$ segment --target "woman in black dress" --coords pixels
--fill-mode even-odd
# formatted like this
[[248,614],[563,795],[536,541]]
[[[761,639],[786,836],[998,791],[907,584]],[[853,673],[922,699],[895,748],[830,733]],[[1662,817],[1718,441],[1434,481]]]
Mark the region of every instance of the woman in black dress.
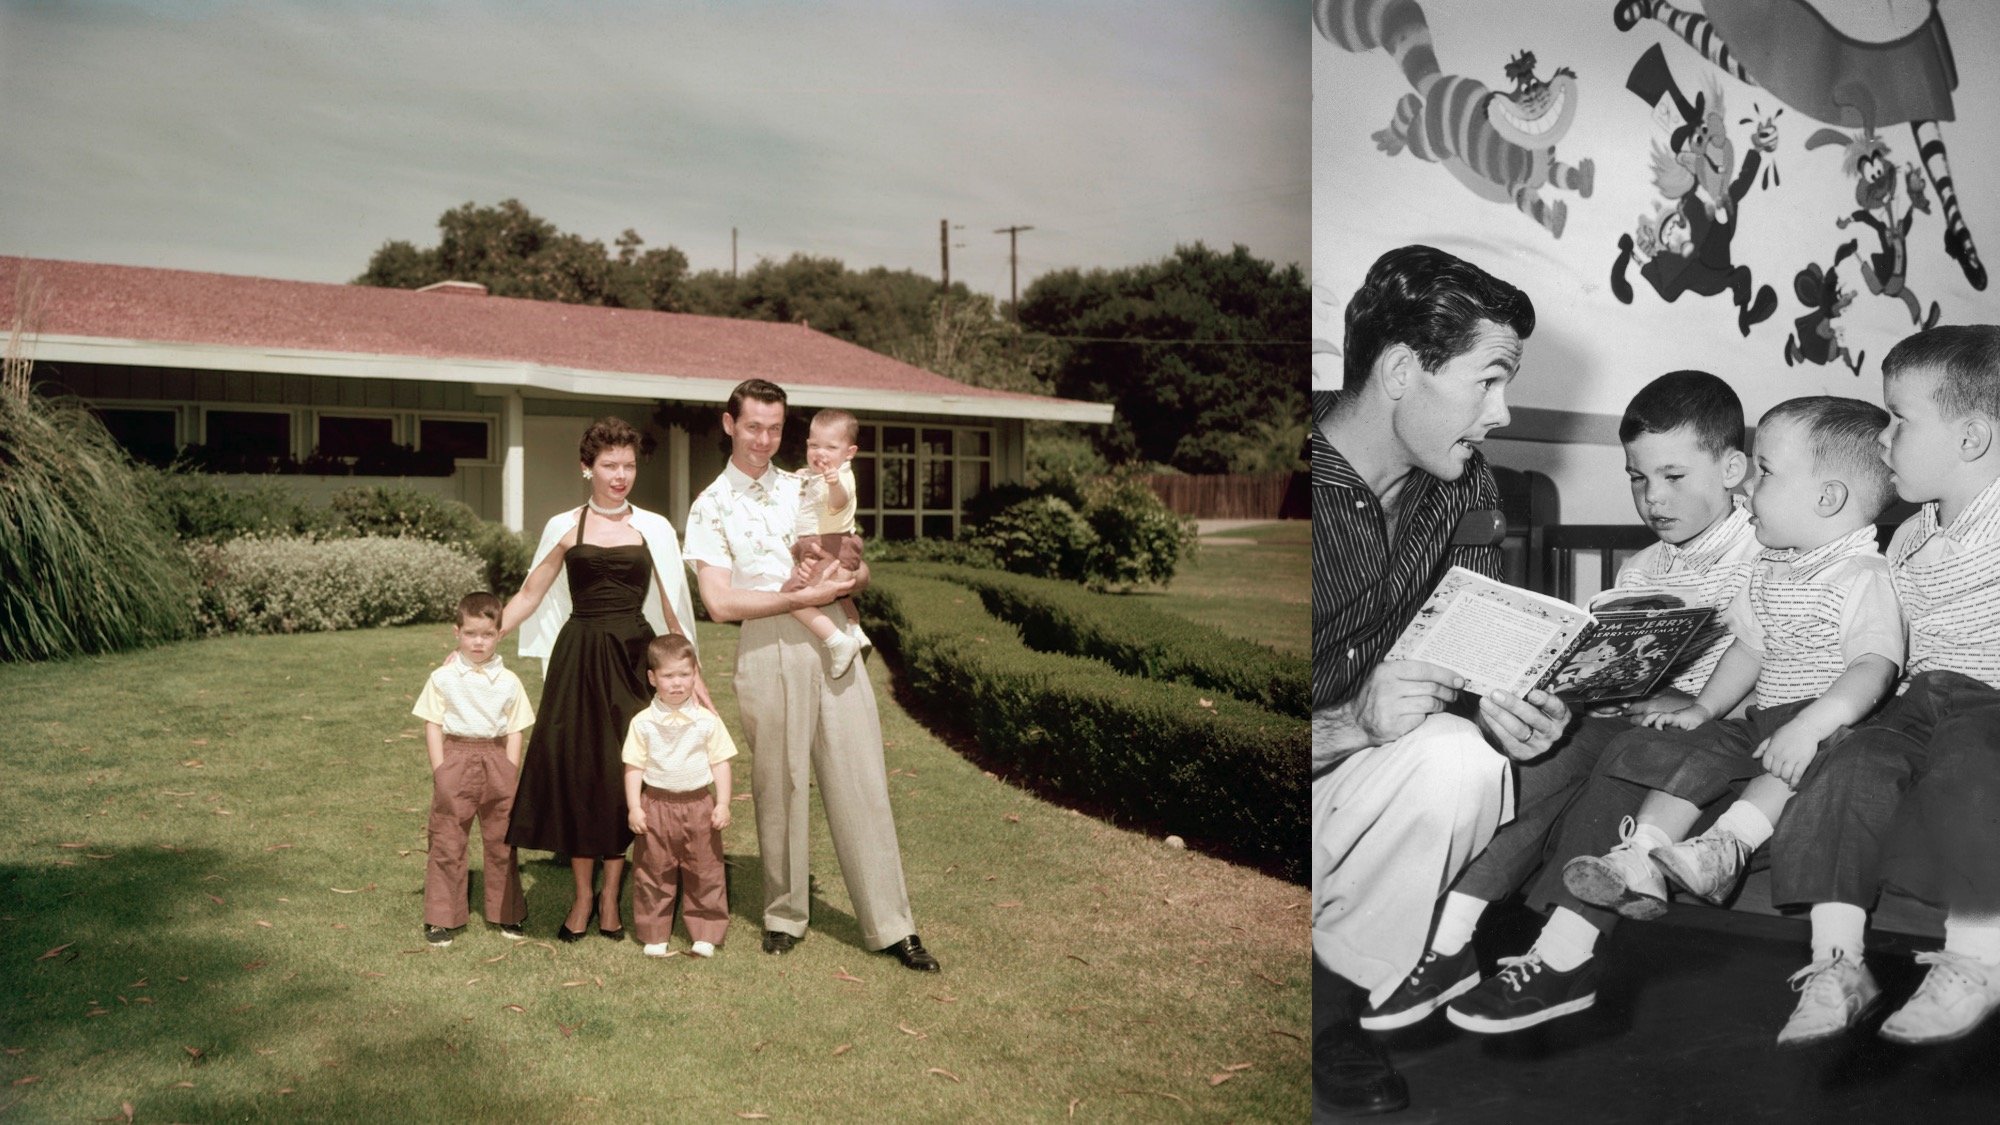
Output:
[[[573,905],[556,936],[571,943],[583,937],[595,912],[601,935],[616,940],[624,935],[619,909],[626,850],[633,839],[626,822],[620,749],[631,717],[646,706],[651,693],[644,676],[646,644],[661,630],[682,633],[694,642],[692,611],[676,535],[664,517],[632,506],[627,498],[636,475],[640,434],[620,418],[606,418],[591,425],[579,445],[580,464],[592,494],[587,504],[550,518],[523,588],[505,607],[501,632],[521,627],[520,654],[545,659],[545,688],[524,760],[508,835],[508,844],[569,855],[575,886]],[[603,865],[602,886],[593,890],[595,867]],[[708,706],[706,688],[697,681],[697,697]]]

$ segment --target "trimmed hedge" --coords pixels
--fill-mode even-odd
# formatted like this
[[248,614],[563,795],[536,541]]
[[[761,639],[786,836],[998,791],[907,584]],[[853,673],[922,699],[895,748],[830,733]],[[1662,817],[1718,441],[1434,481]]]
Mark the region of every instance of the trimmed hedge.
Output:
[[1079,655],[1102,660],[1128,675],[1170,680],[1221,693],[1302,720],[1310,716],[1310,663],[1151,607],[1126,596],[1095,593],[1063,582],[974,568],[912,564],[881,568],[880,572],[916,574],[945,580],[977,590],[987,611],[1018,628],[1027,646],[1038,651]]
[[455,549],[417,539],[363,538],[330,540],[245,538],[222,544],[192,544],[188,549],[200,580],[198,624],[207,633],[297,633],[449,620],[461,596],[482,587],[481,563]]
[[1177,833],[1219,851],[1268,864],[1296,881],[1304,881],[1308,824],[1309,723],[1228,697],[1205,698],[1198,688],[1121,674],[1103,661],[1031,650],[1010,626],[985,611],[979,592],[899,566],[882,568],[863,597],[872,635],[899,656],[903,677],[916,694],[967,723],[985,753],[1022,779],[1165,832]]

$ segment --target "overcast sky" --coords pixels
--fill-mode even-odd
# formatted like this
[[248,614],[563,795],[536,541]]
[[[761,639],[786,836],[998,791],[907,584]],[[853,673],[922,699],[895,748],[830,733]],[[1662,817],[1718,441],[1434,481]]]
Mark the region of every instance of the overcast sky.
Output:
[[977,290],[1006,296],[1008,240],[994,229],[1020,223],[1021,285],[1050,268],[1124,265],[1157,258],[1192,240],[1309,265],[1309,9],[1297,0],[1046,0],[857,2],[537,3],[328,0],[0,0],[0,253],[334,281],[351,280],[385,239],[435,244],[437,216],[458,204],[516,198],[561,228],[610,243],[625,227],[687,253],[695,269],[729,267],[731,226],[740,228],[740,264],[802,252],[937,274],[940,218],[955,222],[952,275]]

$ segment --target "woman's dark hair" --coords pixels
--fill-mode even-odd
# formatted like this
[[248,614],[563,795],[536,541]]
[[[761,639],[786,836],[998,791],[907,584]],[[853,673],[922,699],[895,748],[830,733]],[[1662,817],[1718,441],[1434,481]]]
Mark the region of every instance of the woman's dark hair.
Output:
[[1523,340],[1531,335],[1536,320],[1531,300],[1520,289],[1449,253],[1424,245],[1407,245],[1378,257],[1347,307],[1344,347],[1344,391],[1353,392],[1364,386],[1380,353],[1397,342],[1409,346],[1425,369],[1431,371],[1472,347],[1482,321],[1508,326]]
[[579,460],[584,465],[593,464],[599,455],[607,449],[624,447],[632,449],[636,458],[642,447],[643,439],[639,432],[628,422],[619,417],[605,417],[593,422],[583,435],[579,444]]

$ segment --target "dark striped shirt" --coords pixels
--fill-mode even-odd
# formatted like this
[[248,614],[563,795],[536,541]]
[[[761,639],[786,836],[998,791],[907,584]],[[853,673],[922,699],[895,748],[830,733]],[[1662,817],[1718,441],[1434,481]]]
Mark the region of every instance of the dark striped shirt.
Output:
[[[1313,661],[1313,709],[1338,706],[1352,699],[1447,568],[1456,564],[1498,580],[1502,555],[1497,547],[1454,547],[1449,544],[1460,516],[1469,509],[1500,508],[1498,488],[1477,450],[1459,480],[1447,482],[1415,469],[1402,492],[1395,542],[1388,543],[1386,517],[1375,494],[1315,424],[1311,439],[1313,507],[1312,563]],[[1321,415],[1323,403],[1315,401],[1315,415]]]

